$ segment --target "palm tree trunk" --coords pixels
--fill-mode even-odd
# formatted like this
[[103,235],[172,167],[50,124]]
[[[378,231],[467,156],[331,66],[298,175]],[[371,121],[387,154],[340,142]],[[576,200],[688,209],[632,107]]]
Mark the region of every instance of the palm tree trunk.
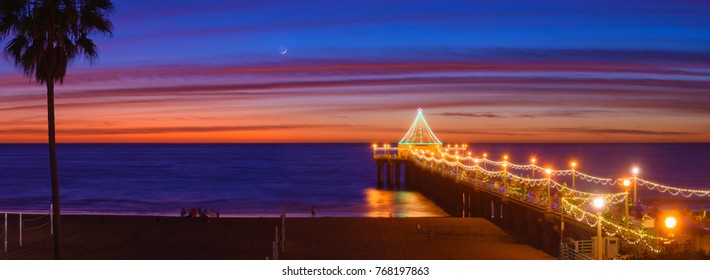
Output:
[[53,215],[54,215],[52,227],[53,227],[54,241],[54,259],[61,259],[61,238],[60,203],[58,177],[57,159],[56,152],[55,126],[54,105],[54,81],[51,80],[46,82],[47,88],[47,99],[48,121],[49,154],[50,160],[51,175]]

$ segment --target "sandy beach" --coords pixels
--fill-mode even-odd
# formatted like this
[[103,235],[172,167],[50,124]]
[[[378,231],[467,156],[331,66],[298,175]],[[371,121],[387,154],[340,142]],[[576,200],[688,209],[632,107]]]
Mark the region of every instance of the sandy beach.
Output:
[[[280,259],[554,259],[550,255],[524,244],[516,243],[512,237],[484,219],[473,218],[287,218],[285,250]],[[271,256],[271,243],[274,239],[274,228],[281,223],[278,218],[228,218],[212,219],[208,222],[198,219],[167,217],[121,216],[62,216],[64,259],[75,259],[265,259]],[[0,252],[0,259],[52,259],[52,244],[48,226],[36,230],[23,232],[23,247],[19,247],[17,216],[12,214],[9,219],[9,239],[8,252]]]

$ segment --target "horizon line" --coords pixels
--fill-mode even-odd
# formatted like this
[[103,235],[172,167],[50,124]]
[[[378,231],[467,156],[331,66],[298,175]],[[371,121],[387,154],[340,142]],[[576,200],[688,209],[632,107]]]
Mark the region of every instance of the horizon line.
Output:
[[[73,145],[96,144],[105,144],[109,145],[124,144],[174,144],[178,145],[183,144],[229,144],[278,144],[359,144],[365,144],[369,145],[376,144],[386,144],[389,142],[377,142],[373,141],[367,142],[319,142],[316,141],[312,142],[74,142],[56,143],[60,145]],[[447,144],[469,144],[473,145],[490,144],[710,144],[710,142],[450,142]],[[49,143],[35,142],[10,142],[6,143],[0,143],[0,145],[46,145]],[[393,141],[392,144],[397,144],[397,141]]]

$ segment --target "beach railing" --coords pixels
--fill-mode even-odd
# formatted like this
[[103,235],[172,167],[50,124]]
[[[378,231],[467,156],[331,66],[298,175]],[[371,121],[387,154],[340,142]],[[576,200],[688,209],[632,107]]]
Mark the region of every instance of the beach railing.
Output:
[[[39,215],[36,217],[27,219],[23,218],[23,213],[19,213],[19,244],[21,248],[23,244],[23,232],[37,230],[49,225],[50,230],[50,234],[53,234],[53,230],[51,224],[53,218],[51,212],[49,214]],[[28,221],[32,225],[28,228],[27,226]],[[46,219],[43,223],[42,221]]]
[[[8,229],[8,215],[13,214],[18,214],[18,227],[19,247],[23,247],[23,232],[37,230],[49,226],[50,235],[53,235],[53,230],[52,226],[53,218],[53,214],[50,207],[50,211],[46,214],[33,212],[4,212],[4,220],[0,230],[4,244],[4,251],[8,252],[8,236],[9,238]],[[29,216],[32,218],[27,218]]]

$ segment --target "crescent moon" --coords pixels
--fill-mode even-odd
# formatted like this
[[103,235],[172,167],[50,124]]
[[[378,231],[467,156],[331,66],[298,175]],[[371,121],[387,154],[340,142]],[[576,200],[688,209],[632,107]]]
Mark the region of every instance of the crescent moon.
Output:
[[283,55],[287,53],[288,49],[287,48],[283,48],[280,50],[280,54]]

